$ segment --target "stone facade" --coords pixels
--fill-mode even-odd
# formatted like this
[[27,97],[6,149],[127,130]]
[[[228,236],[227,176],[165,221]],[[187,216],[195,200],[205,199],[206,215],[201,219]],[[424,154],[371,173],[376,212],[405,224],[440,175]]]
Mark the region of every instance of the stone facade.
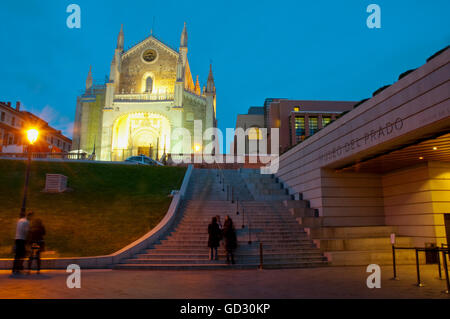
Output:
[[[152,35],[128,50],[123,50],[124,36],[123,27],[119,34],[117,44],[111,64],[109,80],[103,85],[93,85],[91,69],[86,81],[86,92],[78,98],[74,130],[74,147],[91,154],[95,151],[97,159],[108,161],[121,161],[132,155],[143,154],[159,159],[170,153],[194,153],[194,120],[201,120],[203,130],[216,126],[216,101],[215,86],[211,67],[206,85],[202,91],[198,79],[194,84],[187,56],[187,33],[185,25],[181,36],[180,47],[178,51],[169,47]],[[177,129],[187,129],[191,135],[191,141],[183,140],[180,135],[173,131]],[[201,148],[210,141],[205,140],[199,148]]]
[[[176,70],[178,53],[153,39],[149,41],[146,41],[142,44],[124,54],[122,58],[120,77],[120,82],[117,93],[143,93],[145,88],[143,78],[144,80],[148,74],[154,78],[154,86],[161,89],[162,92],[166,91],[173,95],[176,78]],[[143,60],[142,53],[150,49],[158,53],[155,61],[148,63]]]
[[33,152],[38,153],[61,153],[70,152],[72,145],[72,140],[63,135],[61,131],[50,126],[47,122],[35,115],[25,110],[21,110],[21,103],[17,101],[15,108],[11,106],[11,102],[0,102],[0,153],[22,153],[27,151],[28,142],[24,131],[29,128],[38,128],[40,135],[33,148]]

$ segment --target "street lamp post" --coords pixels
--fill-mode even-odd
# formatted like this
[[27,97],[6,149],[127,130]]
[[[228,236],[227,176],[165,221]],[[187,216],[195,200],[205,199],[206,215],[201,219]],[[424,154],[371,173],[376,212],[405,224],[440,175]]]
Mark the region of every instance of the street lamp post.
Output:
[[29,145],[27,151],[28,158],[27,163],[25,181],[24,189],[23,202],[22,200],[21,214],[25,214],[26,209],[26,205],[28,188],[30,171],[30,167],[32,154],[32,147],[33,145],[36,141],[38,137],[39,133],[36,129],[31,129],[27,131],[27,136],[29,143]]

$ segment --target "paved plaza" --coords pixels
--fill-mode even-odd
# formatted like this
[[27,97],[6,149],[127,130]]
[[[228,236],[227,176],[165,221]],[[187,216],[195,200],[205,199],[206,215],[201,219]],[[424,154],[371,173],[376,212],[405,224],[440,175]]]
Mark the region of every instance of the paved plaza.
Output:
[[366,285],[367,274],[365,267],[327,267],[308,269],[264,270],[224,270],[202,271],[133,271],[111,270],[83,270],[81,276],[81,289],[69,289],[66,285],[67,273],[63,270],[54,270],[44,271],[39,275],[33,274],[11,278],[9,271],[0,271],[0,298],[65,298],[69,299],[90,298],[148,298],[152,299],[173,298],[178,299],[193,298],[212,298],[225,299],[248,298],[278,298],[282,299],[327,298],[450,298],[450,295],[442,293],[445,287],[445,280],[438,280],[437,265],[423,265],[421,269],[422,280],[426,286],[420,288],[415,286],[416,280],[415,266],[399,266],[398,271],[399,281],[389,280],[392,276],[392,267],[381,267],[381,288],[369,289]]

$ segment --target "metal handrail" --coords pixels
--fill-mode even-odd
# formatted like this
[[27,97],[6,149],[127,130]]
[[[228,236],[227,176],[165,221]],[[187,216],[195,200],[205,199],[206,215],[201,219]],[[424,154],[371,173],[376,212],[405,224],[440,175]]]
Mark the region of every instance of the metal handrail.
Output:
[[450,255],[450,248],[442,248],[446,244],[442,244],[442,247],[429,247],[430,248],[422,247],[395,247],[395,244],[392,245],[393,257],[393,269],[394,275],[393,280],[398,280],[396,268],[395,250],[415,250],[417,279],[417,286],[422,287],[425,285],[421,282],[419,261],[419,257],[418,253],[421,251],[425,252],[429,251],[433,251],[438,253],[438,263],[439,277],[441,280],[441,267],[439,255],[439,252],[442,252],[442,255],[444,266],[446,285],[446,289],[444,293],[448,294],[450,290],[450,281],[448,272],[447,255]]
[[249,237],[248,244],[250,245],[252,244],[251,235],[251,226],[249,216],[249,214],[247,214],[247,219],[248,229]]
[[260,260],[259,269],[262,270],[263,268],[263,244],[261,241],[259,244],[259,248]]
[[224,179],[224,175],[222,169],[219,165],[217,161],[215,161],[215,163],[217,167],[217,177],[219,177],[219,184],[222,184],[222,191],[225,191],[224,183],[225,183]]

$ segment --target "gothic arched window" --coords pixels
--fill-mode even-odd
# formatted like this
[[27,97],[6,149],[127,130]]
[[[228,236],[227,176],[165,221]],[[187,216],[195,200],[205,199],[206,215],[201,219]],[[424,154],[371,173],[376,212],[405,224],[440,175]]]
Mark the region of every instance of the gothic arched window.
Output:
[[152,93],[153,85],[153,81],[152,77],[149,76],[146,80],[146,84],[145,91],[147,93]]

